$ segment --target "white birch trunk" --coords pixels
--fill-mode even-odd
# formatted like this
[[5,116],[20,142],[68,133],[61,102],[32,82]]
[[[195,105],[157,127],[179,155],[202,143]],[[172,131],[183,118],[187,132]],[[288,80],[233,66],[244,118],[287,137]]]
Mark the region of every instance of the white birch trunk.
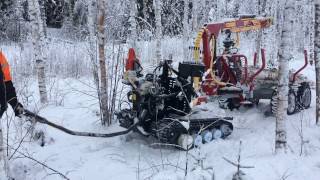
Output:
[[90,57],[91,61],[96,65],[96,40],[97,42],[96,35],[96,23],[95,25],[96,14],[94,13],[95,5],[95,0],[89,0],[87,1],[88,11],[88,17],[87,24],[89,32],[89,41]]
[[314,60],[314,48],[315,36],[314,32],[315,34],[315,25],[314,27],[316,19],[315,18],[315,8],[314,4],[318,2],[320,0],[310,0],[309,4],[310,10],[310,16],[309,14],[310,19],[309,20],[310,22],[308,23],[310,27],[310,39],[309,43],[310,41],[309,48],[309,60],[312,61]]
[[129,22],[130,26],[129,43],[130,47],[134,48],[137,52],[137,30],[136,17],[135,19],[137,10],[136,1],[136,0],[131,0],[130,3],[131,1],[132,8],[130,9],[130,13]]
[[219,13],[218,8],[218,0],[213,0],[209,2],[210,6],[210,13],[207,14],[209,14],[208,21],[211,22],[215,22],[219,19],[220,19],[221,14]]
[[16,17],[18,21],[19,31],[18,38],[20,39],[18,39],[20,47],[22,47],[21,38],[22,37],[21,30],[21,26],[24,20],[23,17],[23,8],[21,2],[21,0],[16,0],[15,3]]
[[100,102],[102,117],[102,125],[111,124],[111,121],[107,118],[109,117],[108,112],[108,98],[107,91],[108,93],[107,74],[106,70],[107,72],[105,53],[105,0],[98,0],[98,45],[99,55],[100,75]]
[[47,21],[46,15],[45,2],[47,1],[41,0],[39,1],[37,2],[39,2],[40,16],[42,20],[43,28],[43,33],[46,38],[47,36],[47,28],[46,19]]
[[314,42],[315,46],[314,51],[315,61],[316,79],[316,122],[319,126],[320,124],[320,119],[319,121],[320,115],[320,3],[319,1],[315,1],[315,35]]
[[40,7],[39,4],[38,0],[28,0],[30,19],[32,27],[32,37],[34,53],[34,57],[36,62],[37,67],[38,79],[38,83],[40,95],[40,99],[41,103],[47,103],[48,100],[47,97],[45,70],[46,55],[45,38],[43,23],[41,17]]
[[197,0],[192,0],[192,31],[197,31],[198,27],[198,18],[197,20],[198,16],[197,16],[198,14],[198,5],[199,1]]
[[306,31],[306,27],[305,29],[306,24],[304,23],[304,19],[303,19],[305,15],[304,14],[303,4],[304,2],[300,0],[299,0],[295,2],[295,16],[297,17],[295,21],[294,28],[295,29],[301,29],[301,31],[295,31],[295,35],[294,39],[296,39],[297,45],[296,49],[301,52],[303,52],[304,48],[304,35]]
[[162,60],[162,51],[161,44],[162,32],[161,15],[162,4],[162,0],[155,0],[155,11],[156,29],[156,62],[154,62],[158,64],[158,62]]
[[184,44],[183,50],[184,56],[184,60],[185,62],[188,58],[189,50],[188,51],[189,41],[189,27],[188,18],[189,6],[188,8],[189,4],[189,0],[184,0],[184,6],[183,23],[183,39],[185,43]]
[[288,0],[285,5],[284,14],[284,18],[281,36],[281,40],[279,52],[279,65],[278,88],[278,104],[276,116],[275,149],[277,154],[282,151],[285,152],[286,150],[287,139],[286,126],[287,113],[288,101],[288,96],[289,74],[289,61],[292,57],[290,49],[291,44],[292,46],[291,35],[293,24],[294,4],[293,0]]
[[279,47],[278,44],[279,40],[278,40],[280,36],[279,35],[278,26],[279,18],[278,14],[279,8],[278,9],[279,4],[279,0],[273,0],[272,2],[268,2],[268,5],[270,5],[270,13],[269,11],[270,16],[274,17],[274,25],[270,27],[269,44],[270,46],[271,44],[271,48],[270,51],[269,49],[267,54],[270,54],[268,59],[267,57],[267,60],[268,66],[273,67],[275,67],[277,58],[278,58],[278,51]]
[[89,0],[87,1],[88,11],[88,17],[87,24],[89,32],[89,48],[90,60],[92,64],[92,72],[94,80],[94,84],[95,83],[99,101],[100,106],[100,110],[101,120],[102,121],[101,102],[99,77],[98,71],[97,52],[97,41],[96,34],[97,36],[96,30],[96,26],[97,28],[95,21],[97,18],[96,14],[94,11],[96,8],[96,0]]
[[[256,64],[259,68],[260,64],[260,59],[259,61],[261,49],[262,43],[263,29],[260,29],[258,32],[256,44],[256,49],[257,57],[256,55],[257,61],[255,62],[257,62]],[[265,16],[266,0],[259,0],[258,3],[258,7],[257,7],[259,11],[259,13],[258,11],[259,16]]]

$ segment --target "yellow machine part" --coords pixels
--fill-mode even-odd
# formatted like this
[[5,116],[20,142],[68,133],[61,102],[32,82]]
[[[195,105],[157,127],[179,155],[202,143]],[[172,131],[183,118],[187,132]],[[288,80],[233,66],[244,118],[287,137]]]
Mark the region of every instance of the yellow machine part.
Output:
[[[198,33],[194,44],[194,59],[196,63],[199,63],[200,55],[200,47],[202,40],[203,33],[207,30],[206,28],[202,28]],[[215,84],[223,86],[227,85],[226,84],[226,83],[219,81],[215,76],[215,72],[213,72],[213,60],[211,60],[210,67],[207,71],[208,74],[210,74],[213,81],[212,83]],[[198,77],[194,77],[193,80],[194,84],[193,85],[196,91],[200,89],[200,78]],[[216,40],[214,36],[212,36],[211,43],[212,43],[211,47],[212,47],[211,52],[211,56],[213,59],[215,52],[215,42]]]
[[267,18],[268,22],[267,24],[263,25],[261,24],[261,20],[254,18],[244,18],[246,19],[241,19],[241,20],[243,23],[243,25],[239,26],[241,27],[237,26],[236,21],[234,21],[226,22],[225,25],[224,30],[228,29],[232,32],[234,33],[243,32],[254,30],[257,30],[271,26],[272,23],[273,25],[273,21],[272,18]]
[[212,45],[211,43],[211,56],[212,58],[210,62],[210,68],[208,70],[210,74],[214,84],[221,85],[219,86],[224,86],[227,84],[223,82],[222,82],[217,79],[216,80],[215,71],[213,71],[214,67],[214,63],[215,63],[213,59],[214,58],[215,50],[215,42],[216,40],[214,36],[212,36],[211,41]]
[[198,33],[194,43],[194,54],[193,52],[195,62],[198,63],[199,63],[200,55],[200,47],[202,39],[202,35],[203,35],[205,29],[203,27]]
[[[202,28],[198,33],[196,38],[195,40],[194,47],[194,51],[193,56],[195,57],[193,57],[196,63],[199,63],[200,55],[200,47],[202,39],[203,31],[204,33],[204,28]],[[198,91],[200,88],[200,78],[198,77],[193,77],[193,86],[196,91]]]

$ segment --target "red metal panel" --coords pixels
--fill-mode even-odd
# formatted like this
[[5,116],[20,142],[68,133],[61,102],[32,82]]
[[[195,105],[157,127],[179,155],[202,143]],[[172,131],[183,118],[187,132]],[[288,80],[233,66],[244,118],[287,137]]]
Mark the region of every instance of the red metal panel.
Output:
[[298,74],[299,73],[304,69],[307,67],[308,63],[308,57],[307,50],[304,50],[304,58],[305,62],[304,66],[300,68],[297,72],[295,72],[292,79],[292,83],[294,83],[296,79],[296,77]]

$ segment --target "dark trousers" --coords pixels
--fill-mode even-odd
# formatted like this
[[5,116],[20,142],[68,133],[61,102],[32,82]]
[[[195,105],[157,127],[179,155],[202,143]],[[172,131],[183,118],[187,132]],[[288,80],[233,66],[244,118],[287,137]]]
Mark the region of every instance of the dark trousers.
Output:
[[5,102],[9,103],[15,112],[16,112],[16,109],[20,104],[17,99],[17,97],[15,89],[13,85],[12,81],[8,81],[4,83],[5,87],[4,90],[5,91],[0,94],[0,102]]

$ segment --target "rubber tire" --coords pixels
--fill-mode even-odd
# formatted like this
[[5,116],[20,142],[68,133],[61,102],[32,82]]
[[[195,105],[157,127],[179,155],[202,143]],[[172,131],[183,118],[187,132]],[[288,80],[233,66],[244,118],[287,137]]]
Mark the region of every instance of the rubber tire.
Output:
[[224,109],[228,109],[232,111],[234,109],[239,109],[241,105],[240,103],[240,99],[238,98],[229,98],[225,101],[227,102],[222,103],[219,101],[218,100],[219,106],[220,108]]
[[[270,103],[271,110],[272,114],[276,115],[276,110],[278,105],[277,102],[273,102],[276,101],[277,101],[276,95],[277,97],[277,91],[275,90],[272,94],[271,100]],[[294,92],[293,90],[289,90],[288,97],[288,104],[289,102],[289,95],[293,95],[294,99],[295,106],[293,111],[291,113],[288,108],[287,110],[287,114],[290,115],[294,114],[297,110],[298,109],[297,106],[297,97]]]
[[[287,114],[290,115],[294,114],[297,110],[298,109],[297,106],[298,108],[297,103],[297,97],[293,90],[289,90],[288,97],[288,105]],[[294,99],[292,99],[294,103],[294,105],[293,103],[294,107],[293,110],[289,111],[289,107],[290,101],[289,99],[290,97]],[[292,104],[292,101],[291,102]]]
[[179,124],[176,122],[160,119],[157,123],[153,124],[152,131],[154,131],[153,133],[155,134],[158,140],[162,143],[171,144],[175,144],[176,146],[179,137],[181,134],[181,133],[178,128]]
[[222,124],[219,129],[221,130],[222,134],[222,139],[226,138],[227,137],[232,134],[233,130],[233,126],[232,128],[229,124]]
[[[305,85],[307,86],[304,86],[302,90],[301,95],[299,95],[299,103],[302,105],[304,109],[308,109],[310,107],[311,103],[312,96],[311,93],[311,89],[309,85]],[[308,102],[306,105],[305,102],[302,102],[306,99],[304,99],[306,94],[304,93],[308,93],[309,99],[308,98]]]

